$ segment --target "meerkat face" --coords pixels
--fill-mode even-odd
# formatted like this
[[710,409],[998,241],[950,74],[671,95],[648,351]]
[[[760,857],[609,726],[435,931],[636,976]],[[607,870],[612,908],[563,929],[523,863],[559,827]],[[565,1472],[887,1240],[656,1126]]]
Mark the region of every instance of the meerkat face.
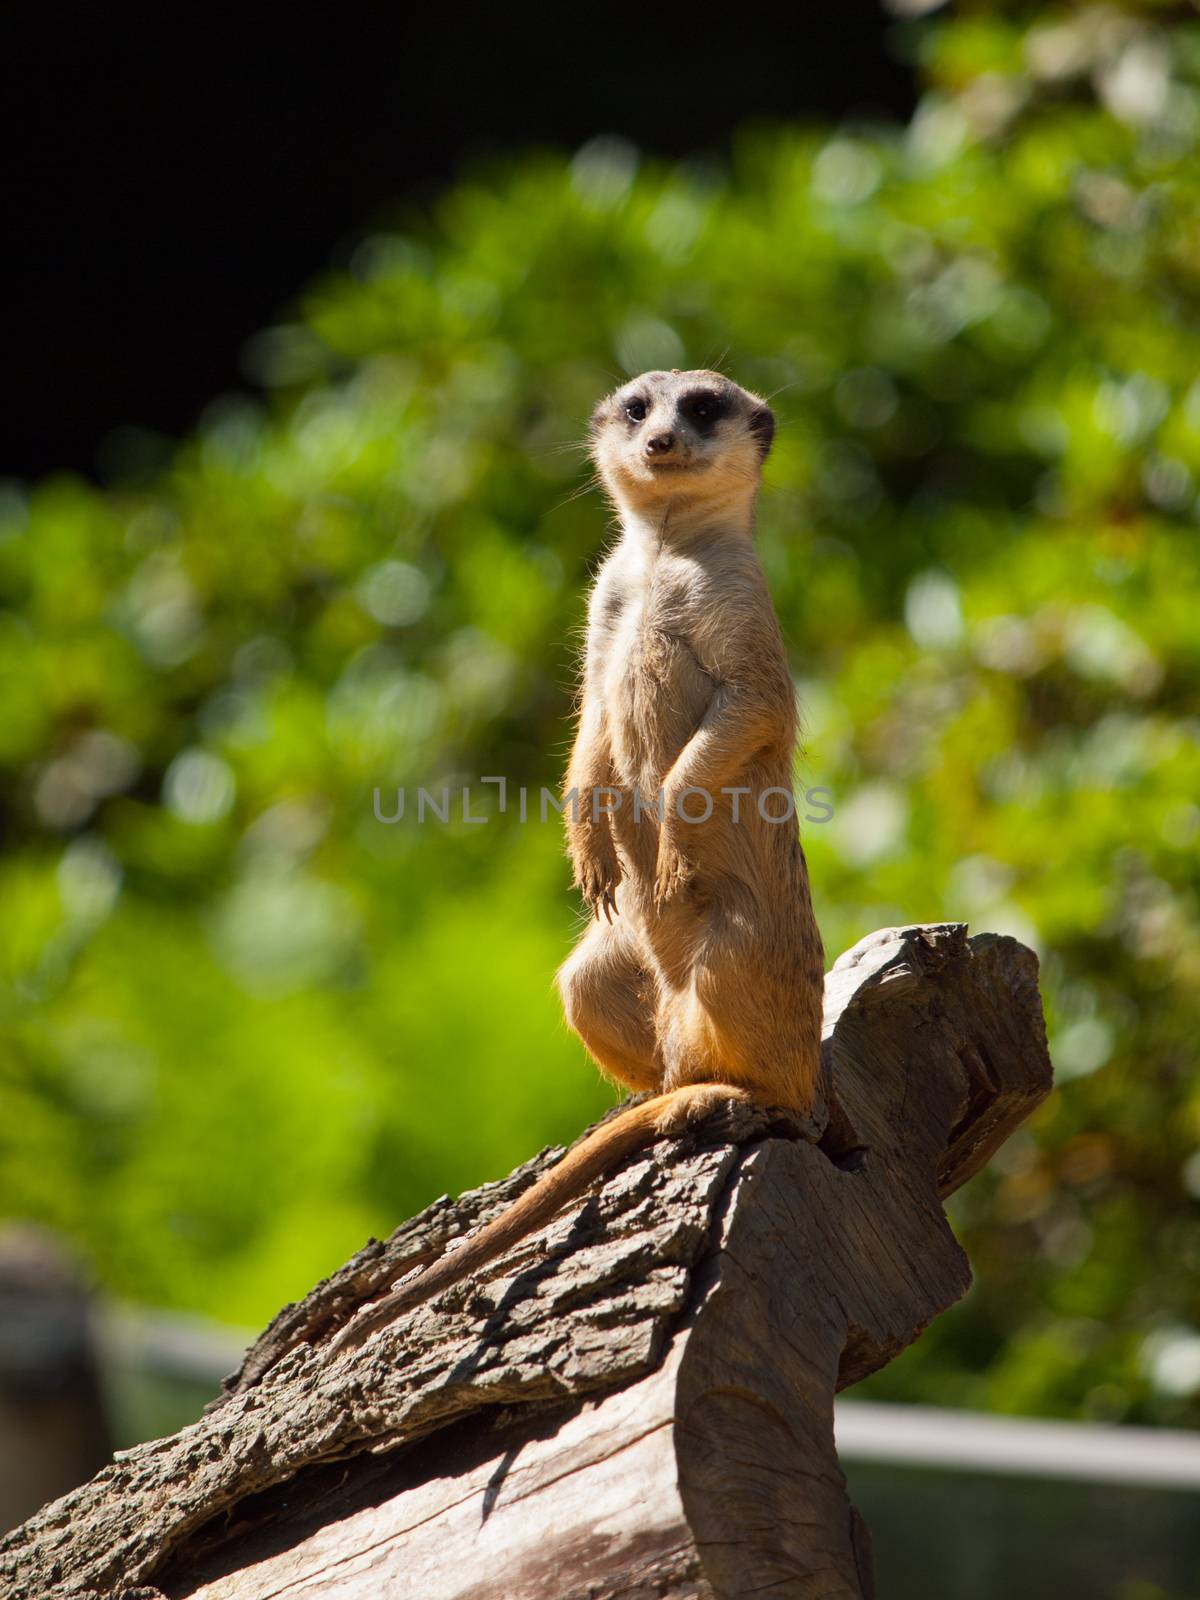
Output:
[[591,451],[603,482],[618,502],[649,513],[681,500],[718,503],[733,496],[753,496],[774,434],[775,418],[766,403],[716,372],[699,370],[645,373],[620,387],[597,406],[591,422]]

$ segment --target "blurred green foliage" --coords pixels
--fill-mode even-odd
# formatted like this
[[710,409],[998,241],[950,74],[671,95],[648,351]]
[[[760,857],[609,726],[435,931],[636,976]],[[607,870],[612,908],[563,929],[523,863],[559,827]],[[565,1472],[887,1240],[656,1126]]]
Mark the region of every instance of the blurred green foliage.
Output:
[[252,1324],[435,1194],[499,1175],[544,1143],[569,1138],[610,1099],[561,1021],[551,979],[578,922],[557,827],[492,815],[486,826],[378,822],[371,796],[502,775],[535,789],[562,776],[582,598],[606,525],[576,445],[595,398],[628,372],[716,362],[773,398],[782,423],[761,512],[761,547],[807,708],[799,783],[833,790],[836,817],[805,835],[830,957],[876,926],[949,916],[1020,935],[1038,948],[1060,1091],[954,1207],[981,1281],[966,1302],[874,1383],[875,1393],[1012,1410],[1200,1421],[1200,932],[1200,569],[1196,478],[1200,470],[1200,30],[1174,13],[1042,8],[1033,25],[984,9],[916,35],[929,85],[911,126],[747,133],[730,169],[648,167],[616,139],[462,181],[404,235],[374,237],[247,352],[258,391],[217,401],[166,466],[100,492],[68,478],[5,495],[0,523],[2,1186],[2,1209],[57,1224],[84,1246],[112,1291]]

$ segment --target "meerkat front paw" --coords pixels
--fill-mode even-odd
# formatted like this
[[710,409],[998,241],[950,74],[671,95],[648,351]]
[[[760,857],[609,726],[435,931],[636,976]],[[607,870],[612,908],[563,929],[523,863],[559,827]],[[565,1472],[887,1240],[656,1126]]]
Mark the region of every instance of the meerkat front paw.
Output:
[[592,908],[594,916],[598,919],[602,911],[611,925],[613,915],[619,913],[616,898],[616,892],[622,880],[622,872],[615,850],[601,850],[590,849],[577,855],[575,862],[575,881],[586,903]]
[[655,905],[659,907],[680,892],[692,879],[692,867],[675,842],[664,834],[659,843],[655,889]]

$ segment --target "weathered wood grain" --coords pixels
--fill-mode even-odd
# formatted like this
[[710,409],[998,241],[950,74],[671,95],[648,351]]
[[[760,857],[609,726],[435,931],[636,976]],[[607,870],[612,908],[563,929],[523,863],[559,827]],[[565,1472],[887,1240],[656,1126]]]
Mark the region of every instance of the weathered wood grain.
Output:
[[362,1302],[493,1214],[555,1158],[549,1151],[504,1182],[431,1207],[382,1244],[373,1243],[269,1326],[208,1416],[175,1437],[123,1453],[90,1484],[48,1507],[0,1544],[0,1574],[10,1595],[160,1595],[225,1600],[382,1594],[425,1600],[525,1600],[859,1596],[871,1594],[866,1534],[849,1506],[833,1443],[832,1394],[888,1361],[967,1288],[969,1271],[939,1201],[974,1173],[1050,1087],[1034,957],[1014,941],[942,924],[874,934],[840,959],[826,981],[825,1102],[809,1128],[736,1106],[709,1121],[690,1144],[666,1143],[635,1159],[486,1272],[400,1319],[361,1348],[333,1359],[327,1341]]

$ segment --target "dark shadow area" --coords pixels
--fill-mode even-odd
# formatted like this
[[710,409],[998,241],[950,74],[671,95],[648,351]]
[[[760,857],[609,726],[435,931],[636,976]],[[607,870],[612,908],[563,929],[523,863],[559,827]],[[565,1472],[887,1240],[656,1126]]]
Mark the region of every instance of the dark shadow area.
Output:
[[552,24],[533,10],[446,17],[435,11],[360,8],[333,21],[238,19],[235,30],[195,18],[187,34],[168,12],[118,20],[112,12],[48,6],[24,13],[7,45],[0,165],[7,240],[0,271],[6,322],[9,409],[0,455],[0,474],[28,478],[65,466],[92,473],[115,453],[96,452],[111,430],[128,424],[151,432],[124,449],[152,461],[155,438],[184,432],[211,398],[247,381],[240,359],[246,340],[285,311],[289,300],[362,232],[427,201],[466,164],[534,145],[572,150],[596,134],[616,133],[663,157],[723,156],[733,130],[754,119],[836,120],[850,114],[904,118],[914,102],[913,75],[888,48],[891,20],[874,0],[850,0],[834,11],[794,15],[765,43],[763,18],[731,28],[644,14],[559,14]]

